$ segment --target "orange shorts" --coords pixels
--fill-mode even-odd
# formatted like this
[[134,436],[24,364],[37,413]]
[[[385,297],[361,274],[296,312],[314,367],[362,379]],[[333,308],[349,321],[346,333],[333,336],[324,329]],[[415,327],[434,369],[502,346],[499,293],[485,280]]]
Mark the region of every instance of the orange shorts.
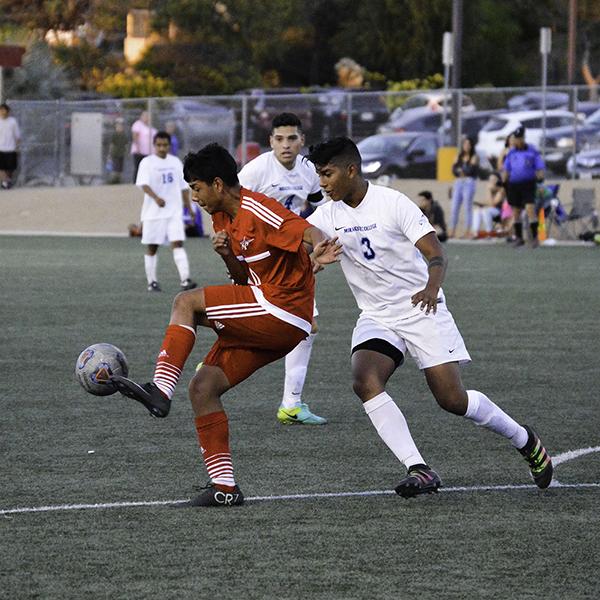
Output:
[[269,314],[257,303],[250,286],[225,285],[204,287],[207,316],[218,337],[203,362],[210,366],[217,366],[223,370],[231,386],[238,384],[260,368],[283,357],[296,347],[298,343],[307,337],[306,332]]

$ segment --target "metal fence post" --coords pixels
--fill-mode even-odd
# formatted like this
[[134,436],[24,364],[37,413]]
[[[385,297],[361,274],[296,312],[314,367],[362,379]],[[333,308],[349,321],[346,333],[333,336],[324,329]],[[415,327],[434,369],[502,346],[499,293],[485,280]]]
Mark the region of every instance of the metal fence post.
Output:
[[55,126],[54,155],[54,159],[56,166],[55,172],[58,173],[58,180],[60,185],[64,185],[66,174],[66,138],[65,140],[66,129],[64,119],[64,102],[62,98],[56,101],[55,120],[56,128]]
[[347,137],[352,138],[353,130],[353,126],[352,119],[353,121],[352,108],[352,96],[351,92],[346,92],[347,119]]
[[247,137],[248,115],[248,101],[247,96],[243,95],[242,98],[242,113],[241,136],[241,153],[240,160],[242,166],[246,164],[247,158]]
[[573,170],[571,176],[573,180],[576,178],[577,170],[577,162],[576,157],[578,149],[577,136],[578,117],[577,113],[578,107],[578,90],[577,86],[573,86],[571,90],[572,98],[572,108],[574,116],[573,123],[573,152],[572,156],[573,162]]

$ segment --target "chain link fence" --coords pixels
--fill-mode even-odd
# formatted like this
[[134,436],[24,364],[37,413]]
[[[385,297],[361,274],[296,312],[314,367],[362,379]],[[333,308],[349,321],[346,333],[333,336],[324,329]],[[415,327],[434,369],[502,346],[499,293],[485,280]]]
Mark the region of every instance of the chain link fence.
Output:
[[[178,144],[176,152],[180,157],[214,140],[227,147],[241,165],[268,147],[271,121],[276,114],[286,111],[296,113],[303,122],[307,145],[338,135],[346,135],[357,141],[381,132],[421,131],[437,133],[439,146],[454,146],[463,134],[478,139],[478,151],[493,161],[519,118],[525,124],[532,141],[541,148],[554,175],[570,177],[596,175],[592,168],[583,170],[580,162],[571,159],[575,151],[591,154],[600,143],[600,113],[593,117],[600,104],[591,99],[587,86],[547,87],[545,95],[540,88],[481,88],[457,90],[428,90],[404,92],[351,92],[325,88],[305,93],[289,93],[285,90],[252,90],[233,96],[216,96],[80,101],[11,101],[11,110],[21,126],[22,137],[17,185],[25,186],[46,185],[70,186],[133,181],[133,161],[130,153],[131,127],[144,110],[148,112],[152,127],[175,134]],[[121,139],[122,170],[115,174],[113,157],[115,139]],[[126,137],[114,137],[121,127]],[[600,177],[600,158],[597,173]]]

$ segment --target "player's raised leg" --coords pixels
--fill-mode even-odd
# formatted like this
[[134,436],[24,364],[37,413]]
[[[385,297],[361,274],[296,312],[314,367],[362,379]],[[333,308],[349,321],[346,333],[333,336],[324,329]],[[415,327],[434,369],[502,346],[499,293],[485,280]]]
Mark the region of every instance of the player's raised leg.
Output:
[[130,379],[118,376],[112,379],[121,393],[142,403],[150,412],[153,416],[165,417],[169,414],[171,399],[185,363],[194,345],[196,334],[196,325],[209,326],[205,311],[204,289],[197,289],[179,293],[175,298],[172,307],[170,322],[165,333],[156,362],[153,381],[143,384],[139,384]]
[[353,387],[358,397],[363,401],[364,408],[379,436],[398,459],[408,470],[407,476],[399,482],[394,490],[401,496],[407,498],[422,494],[436,492],[442,483],[439,476],[428,466],[415,445],[405,418],[398,406],[385,390],[386,383],[396,369],[403,361],[403,352],[385,340],[372,338],[353,347],[352,359]]
[[477,425],[484,427],[508,439],[515,448],[523,455],[529,466],[532,477],[537,486],[543,489],[550,485],[553,473],[553,468],[551,459],[536,433],[529,426],[522,426],[500,408],[484,394],[475,390],[465,390],[461,380],[459,367],[456,362],[438,365],[424,370],[427,382],[438,404],[444,409],[454,414],[466,417]]

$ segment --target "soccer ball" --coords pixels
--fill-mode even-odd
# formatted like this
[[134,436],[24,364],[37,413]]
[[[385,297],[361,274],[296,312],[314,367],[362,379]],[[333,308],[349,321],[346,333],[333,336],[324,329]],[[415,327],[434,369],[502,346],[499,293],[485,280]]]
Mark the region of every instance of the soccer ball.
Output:
[[78,357],[75,368],[75,374],[78,381],[88,393],[99,396],[106,396],[116,392],[117,388],[109,379],[112,375],[128,376],[128,365],[126,357],[120,349],[113,345],[106,343],[98,343],[88,347]]

